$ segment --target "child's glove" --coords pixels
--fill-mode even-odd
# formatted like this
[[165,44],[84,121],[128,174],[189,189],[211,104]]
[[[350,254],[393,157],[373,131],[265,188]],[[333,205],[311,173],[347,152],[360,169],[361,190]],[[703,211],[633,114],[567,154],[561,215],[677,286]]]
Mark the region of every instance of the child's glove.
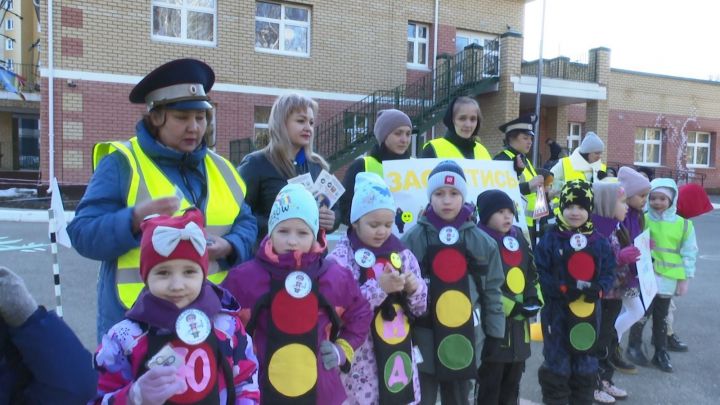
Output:
[[328,370],[338,367],[344,364],[346,360],[344,351],[339,347],[335,344],[331,342],[326,340],[321,342],[319,350],[320,352],[322,362],[325,369]]
[[167,366],[158,366],[150,369],[131,385],[130,399],[133,405],[161,405],[174,395],[184,391],[187,387],[185,381],[177,376],[175,367]]
[[27,289],[23,280],[15,273],[4,267],[0,267],[0,315],[10,327],[17,327],[21,325],[37,310],[38,306],[36,302]]
[[583,288],[582,293],[584,294],[584,298],[585,302],[590,303],[595,302],[602,297],[602,289],[599,284],[595,283],[591,283],[588,287]]
[[[540,309],[542,303],[536,298],[530,298],[522,304],[521,314],[527,319],[532,317],[536,315]],[[525,309],[529,307],[539,307],[535,309]]]
[[565,294],[568,301],[573,302],[580,298],[581,294],[582,296],[582,291],[580,290],[575,286],[566,286],[566,289]]
[[499,349],[502,343],[502,339],[489,336],[486,336],[484,341],[482,350],[481,355],[481,359],[486,359],[496,353]]
[[625,265],[637,262],[641,256],[641,252],[637,247],[633,246],[627,246],[619,251],[618,258],[618,265]]

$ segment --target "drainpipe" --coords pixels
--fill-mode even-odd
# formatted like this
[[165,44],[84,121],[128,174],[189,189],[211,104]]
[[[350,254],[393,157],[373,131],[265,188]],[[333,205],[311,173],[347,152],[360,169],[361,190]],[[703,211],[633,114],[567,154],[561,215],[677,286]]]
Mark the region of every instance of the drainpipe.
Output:
[[[541,92],[542,84],[543,62],[543,42],[544,36],[545,14],[545,6],[547,0],[543,0],[542,19],[541,25],[540,46],[538,62],[537,87],[535,111],[536,117],[535,129],[536,139],[539,141],[540,135],[539,131],[540,127]],[[539,165],[538,159],[539,157],[539,142],[536,141],[533,150],[533,163],[537,168]]]
[[[433,26],[434,28],[433,59],[433,100],[436,100],[436,70],[438,50],[438,36],[439,14],[439,0],[435,0],[435,5],[434,22]],[[431,129],[431,139],[435,139],[435,126],[433,125]]]
[[54,83],[54,68],[53,25],[53,0],[48,0],[48,84],[48,118],[49,142],[48,151],[49,157],[48,161],[49,167],[49,175],[48,179],[50,184],[55,176],[54,167]]

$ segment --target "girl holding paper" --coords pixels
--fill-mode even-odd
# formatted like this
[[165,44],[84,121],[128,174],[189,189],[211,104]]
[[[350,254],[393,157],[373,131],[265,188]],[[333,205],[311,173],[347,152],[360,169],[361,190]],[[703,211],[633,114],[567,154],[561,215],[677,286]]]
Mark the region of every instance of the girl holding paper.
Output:
[[[323,158],[312,150],[316,117],[318,109],[317,103],[309,97],[297,94],[288,94],[279,97],[272,106],[269,119],[269,144],[262,149],[245,156],[237,169],[246,180],[247,190],[245,198],[258,222],[258,243],[267,233],[267,224],[269,214],[278,192],[294,177],[309,173],[314,181],[324,169],[329,171],[329,166]],[[336,228],[335,213],[324,205],[320,210],[320,227],[331,233]]]

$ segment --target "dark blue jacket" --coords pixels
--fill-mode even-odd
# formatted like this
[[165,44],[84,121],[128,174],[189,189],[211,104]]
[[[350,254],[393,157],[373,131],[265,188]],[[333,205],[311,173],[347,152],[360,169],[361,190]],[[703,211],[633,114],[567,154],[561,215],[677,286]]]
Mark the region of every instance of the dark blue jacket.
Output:
[[97,387],[97,375],[92,366],[92,357],[68,326],[52,312],[47,312],[43,307],[39,307],[24,324],[16,328],[10,328],[0,317],[0,405],[19,404],[83,404],[94,397]]
[[[569,238],[565,237],[555,227],[542,237],[535,250],[535,262],[544,299],[566,299],[561,291],[561,287],[568,278],[567,269],[562,258],[562,252],[568,252],[572,249]],[[592,256],[597,259],[598,271],[597,281],[604,293],[608,293],[614,282],[614,274],[613,270],[616,265],[615,257],[608,240],[601,236],[595,231],[588,239],[588,245],[592,251]]]

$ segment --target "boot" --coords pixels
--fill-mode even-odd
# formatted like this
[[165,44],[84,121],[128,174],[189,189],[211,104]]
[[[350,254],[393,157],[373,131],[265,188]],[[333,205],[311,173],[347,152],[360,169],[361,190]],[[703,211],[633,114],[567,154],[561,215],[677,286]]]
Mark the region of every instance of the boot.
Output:
[[656,349],[655,353],[652,359],[652,363],[661,370],[669,373],[673,372],[673,368],[670,362],[670,357],[666,350],[662,349]]
[[642,351],[642,335],[644,324],[640,323],[636,323],[630,328],[628,349],[626,351],[626,358],[639,366],[645,367],[649,366],[650,362]]
[[638,371],[634,364],[626,360],[623,356],[620,347],[616,346],[612,352],[609,359],[610,364],[617,370],[624,373],[629,374],[637,374]]
[[571,391],[570,398],[570,405],[592,405],[594,398],[594,393],[596,389],[598,389],[597,375],[589,374],[581,374],[573,373],[568,383]]
[[688,352],[688,345],[682,342],[676,334],[668,335],[667,342],[667,350],[675,352]]
[[564,405],[568,404],[570,393],[570,389],[568,385],[568,377],[554,373],[548,368],[543,365],[538,370],[538,378],[542,393],[543,401],[544,404],[553,405]]

